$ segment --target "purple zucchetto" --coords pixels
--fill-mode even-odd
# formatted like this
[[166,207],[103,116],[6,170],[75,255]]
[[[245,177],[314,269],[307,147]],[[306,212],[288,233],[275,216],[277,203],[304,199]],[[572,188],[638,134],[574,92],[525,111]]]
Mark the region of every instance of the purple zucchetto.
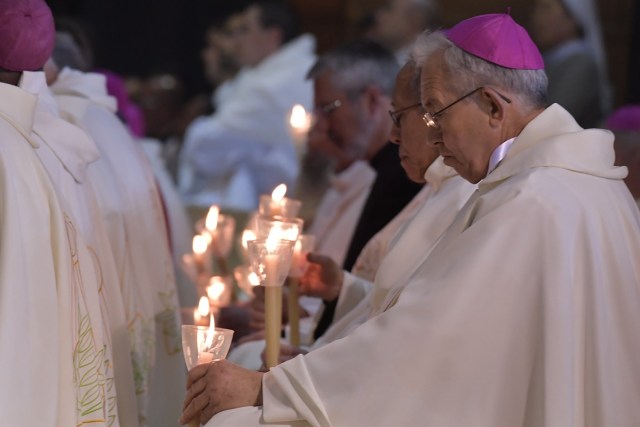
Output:
[[615,131],[624,131],[629,132],[633,131],[640,132],[640,104],[628,104],[619,108],[610,115],[606,121],[606,128]]
[[528,69],[533,70],[544,69],[544,62],[538,49],[524,28],[517,24],[510,15],[506,14],[489,14],[473,17],[463,21],[443,32],[446,37],[458,47],[466,52],[492,63],[504,67],[514,69]]
[[44,0],[0,0],[0,68],[11,71],[33,71],[41,69],[51,55],[55,40],[55,26],[51,11]]

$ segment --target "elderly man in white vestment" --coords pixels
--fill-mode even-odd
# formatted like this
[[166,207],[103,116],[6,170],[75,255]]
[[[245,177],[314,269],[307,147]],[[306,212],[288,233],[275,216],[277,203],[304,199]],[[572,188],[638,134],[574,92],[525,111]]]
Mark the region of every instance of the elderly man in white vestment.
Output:
[[113,350],[117,345],[115,335],[105,317],[103,282],[92,250],[79,233],[80,225],[73,216],[69,205],[56,188],[38,155],[44,144],[41,137],[36,97],[18,86],[28,71],[40,70],[52,52],[54,38],[54,25],[51,12],[43,0],[8,0],[0,3],[0,131],[2,135],[0,169],[0,369],[3,380],[0,389],[0,425],[31,426],[70,426],[77,425],[120,426],[114,374],[114,369],[119,363]]
[[[161,425],[152,418],[175,418],[179,415],[181,395],[179,386],[184,380],[184,367],[180,343],[178,306],[172,261],[167,241],[166,224],[161,201],[148,160],[115,113],[116,107],[115,99],[108,95],[104,75],[80,71],[86,66],[79,57],[72,54],[77,45],[69,33],[58,30],[53,59],[47,68],[52,92],[64,118],[85,130],[91,137],[100,151],[101,157],[88,167],[88,177],[95,189],[96,197],[111,245],[124,299],[126,321],[132,346],[130,365],[135,381],[122,395],[121,414],[126,406],[130,424],[152,425]],[[147,329],[155,323],[155,347]],[[137,413],[135,405],[136,394],[138,398]]]
[[[318,254],[310,254],[309,258],[313,263],[301,280],[301,292],[328,300],[338,300],[332,323],[325,333],[315,340],[312,345],[297,349],[281,343],[281,362],[297,354],[318,348],[346,335],[370,317],[384,310],[385,295],[396,285],[402,285],[407,281],[401,279],[409,276],[450,224],[458,211],[477,187],[462,178],[450,167],[444,165],[436,150],[425,142],[427,130],[424,125],[420,100],[420,70],[411,59],[398,73],[393,93],[390,114],[394,123],[389,139],[398,145],[400,161],[408,177],[414,182],[427,183],[424,187],[402,211],[367,243],[358,258],[351,273],[342,270],[338,264],[329,257]],[[258,369],[262,364],[260,357],[246,358],[242,366]]]
[[[399,213],[412,200],[422,187],[408,179],[398,160],[398,148],[388,140],[392,123],[388,114],[394,82],[399,67],[391,52],[375,42],[368,40],[355,40],[324,53],[309,71],[308,77],[314,81],[314,101],[317,118],[309,136],[309,146],[326,155],[333,163],[334,175],[331,188],[326,192],[316,212],[314,220],[307,232],[316,237],[315,251],[329,257],[349,271],[356,259],[350,260],[350,252],[358,254],[369,239]],[[333,302],[329,301],[318,311],[320,300],[316,298],[302,298],[302,303],[307,312],[314,316],[304,318],[300,325],[302,342],[312,342],[317,319],[327,315],[323,310]],[[237,347],[228,357],[247,367],[258,368],[263,342]],[[263,315],[261,300],[252,302],[255,329],[263,331]]]
[[288,117],[293,106],[300,103],[308,112],[312,105],[312,84],[304,76],[315,60],[315,39],[309,34],[299,35],[293,12],[282,4],[272,1],[254,2],[242,13],[243,23],[237,35],[237,57],[243,68],[234,78],[233,89],[217,107],[213,115],[196,119],[187,129],[179,160],[178,179],[179,189],[186,204],[202,207],[217,204],[226,209],[249,212],[256,209],[260,195],[269,193],[279,184],[284,182],[292,189],[299,172],[298,159],[293,139],[288,127]]
[[437,147],[445,162],[478,188],[433,249],[384,312],[366,322],[344,338],[273,368],[267,373],[250,372],[223,360],[191,370],[184,420],[200,414],[200,421],[217,414],[207,425],[418,426],[633,426],[640,420],[640,334],[635,326],[640,322],[640,215],[623,180],[627,169],[614,166],[613,137],[609,131],[581,128],[560,105],[545,106],[546,80],[541,55],[525,31],[506,14],[490,14],[467,19],[447,31],[424,35],[414,49],[421,62],[421,97],[429,142]]

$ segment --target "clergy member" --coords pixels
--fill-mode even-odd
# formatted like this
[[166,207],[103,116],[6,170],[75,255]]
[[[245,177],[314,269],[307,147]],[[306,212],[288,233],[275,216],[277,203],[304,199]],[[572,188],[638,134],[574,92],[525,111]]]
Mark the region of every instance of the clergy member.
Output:
[[40,70],[53,49],[54,25],[50,9],[43,0],[7,0],[0,3],[0,132],[2,136],[0,163],[0,373],[3,380],[0,389],[0,425],[67,426],[76,425],[119,426],[117,398],[114,383],[112,344],[109,326],[103,318],[100,275],[94,268],[93,256],[79,232],[80,227],[37,154],[44,146],[38,134],[37,97],[18,87],[26,73]]
[[[343,270],[329,257],[319,254],[310,254],[311,265],[301,280],[301,292],[330,301],[336,301],[336,309],[333,321],[325,333],[309,346],[297,349],[282,343],[281,348],[281,362],[299,353],[313,350],[345,336],[370,317],[384,310],[387,294],[396,286],[403,286],[441,235],[451,223],[457,213],[477,187],[463,179],[451,167],[444,165],[436,149],[426,143],[427,128],[423,125],[420,98],[420,71],[415,62],[411,60],[399,71],[393,92],[390,112],[393,122],[389,140],[399,146],[399,160],[407,175],[412,181],[427,184],[398,215],[369,241],[359,256],[352,273]],[[262,364],[261,358],[247,356],[240,365],[258,370]]]
[[[64,117],[87,132],[92,138],[101,154],[100,159],[88,166],[88,178],[96,189],[95,194],[107,230],[120,280],[120,287],[124,296],[126,323],[133,349],[123,355],[133,354],[129,370],[135,369],[135,382],[126,392],[126,398],[119,396],[128,409],[128,415],[134,414],[136,424],[138,419],[132,392],[138,396],[139,417],[143,425],[158,424],[149,419],[148,412],[155,416],[178,417],[180,407],[171,403],[182,400],[179,385],[184,379],[184,364],[180,343],[178,306],[172,261],[167,240],[165,219],[159,195],[148,160],[125,126],[116,116],[116,100],[107,94],[104,75],[80,71],[84,65],[71,54],[76,45],[70,33],[58,31],[56,37],[56,47],[47,75],[55,99]],[[156,323],[156,346],[154,355],[153,343],[144,331],[144,324]],[[164,393],[161,402],[155,402],[153,390],[175,390],[168,400]]]
[[224,361],[192,369],[183,421],[198,416],[202,422],[217,413],[207,427],[227,425],[310,425],[314,426],[415,425],[462,426],[590,426],[635,425],[640,417],[639,395],[640,361],[640,335],[634,325],[640,324],[640,214],[623,180],[627,168],[614,166],[613,137],[607,130],[583,130],[560,105],[546,106],[546,80],[541,55],[524,29],[505,13],[472,17],[447,30],[422,36],[414,49],[421,66],[421,96],[429,142],[437,147],[445,163],[479,187],[420,267],[384,312],[368,321],[344,338],[273,368],[267,373],[248,371]]

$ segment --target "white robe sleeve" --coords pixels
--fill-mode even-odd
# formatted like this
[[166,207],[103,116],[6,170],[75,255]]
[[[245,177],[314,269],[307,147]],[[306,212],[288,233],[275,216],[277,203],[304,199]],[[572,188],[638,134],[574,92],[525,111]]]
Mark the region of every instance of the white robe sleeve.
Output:
[[[640,325],[639,268],[633,260],[640,256],[637,214],[626,208],[628,228],[612,227],[605,233],[598,216],[606,218],[608,208],[617,198],[599,200],[604,207],[591,216],[563,206],[564,192],[541,192],[547,199],[521,194],[509,194],[511,200],[498,205],[488,216],[478,216],[488,202],[474,204],[453,225],[455,238],[443,240],[400,295],[396,305],[359,327],[349,336],[273,368],[263,379],[264,420],[275,423],[305,419],[313,426],[359,426],[382,425],[469,426],[484,427],[592,425],[633,425],[640,417],[638,402],[640,334],[628,325]],[[465,229],[465,221],[477,214],[473,226]],[[557,180],[546,183],[557,187]]]
[[[2,381],[0,388],[0,425],[46,426],[75,425],[75,400],[73,394],[70,339],[59,322],[59,316],[74,309],[62,295],[68,290],[68,284],[59,282],[56,259],[67,254],[59,254],[53,243],[64,236],[52,233],[53,216],[59,215],[51,211],[52,189],[39,184],[47,180],[36,159],[29,161],[24,151],[13,147],[12,140],[21,137],[0,128],[3,138],[0,160],[0,377]],[[27,141],[18,141],[31,151]]]

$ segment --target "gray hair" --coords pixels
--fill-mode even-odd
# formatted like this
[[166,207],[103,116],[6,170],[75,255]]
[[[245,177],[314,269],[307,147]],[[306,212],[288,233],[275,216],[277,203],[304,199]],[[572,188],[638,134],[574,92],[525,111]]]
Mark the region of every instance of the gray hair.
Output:
[[52,56],[53,60],[59,69],[66,67],[81,71],[89,71],[89,64],[80,48],[71,34],[61,31],[56,32],[54,48],[52,52]]
[[367,87],[372,85],[379,88],[384,95],[391,96],[399,66],[393,54],[389,51],[374,41],[362,39],[350,42],[328,52],[321,56],[308,72],[307,79],[314,79],[326,71],[333,71],[332,82],[337,89],[345,91],[348,97],[353,98],[359,94]]
[[426,31],[416,39],[409,58],[417,63],[419,70],[435,53],[442,52],[444,63],[447,68],[447,89],[460,95],[467,93],[481,86],[487,85],[505,89],[516,97],[523,103],[533,108],[547,107],[547,95],[548,81],[544,70],[533,70],[511,69],[494,64],[468,53],[459,48],[444,36],[441,31],[431,32]]

